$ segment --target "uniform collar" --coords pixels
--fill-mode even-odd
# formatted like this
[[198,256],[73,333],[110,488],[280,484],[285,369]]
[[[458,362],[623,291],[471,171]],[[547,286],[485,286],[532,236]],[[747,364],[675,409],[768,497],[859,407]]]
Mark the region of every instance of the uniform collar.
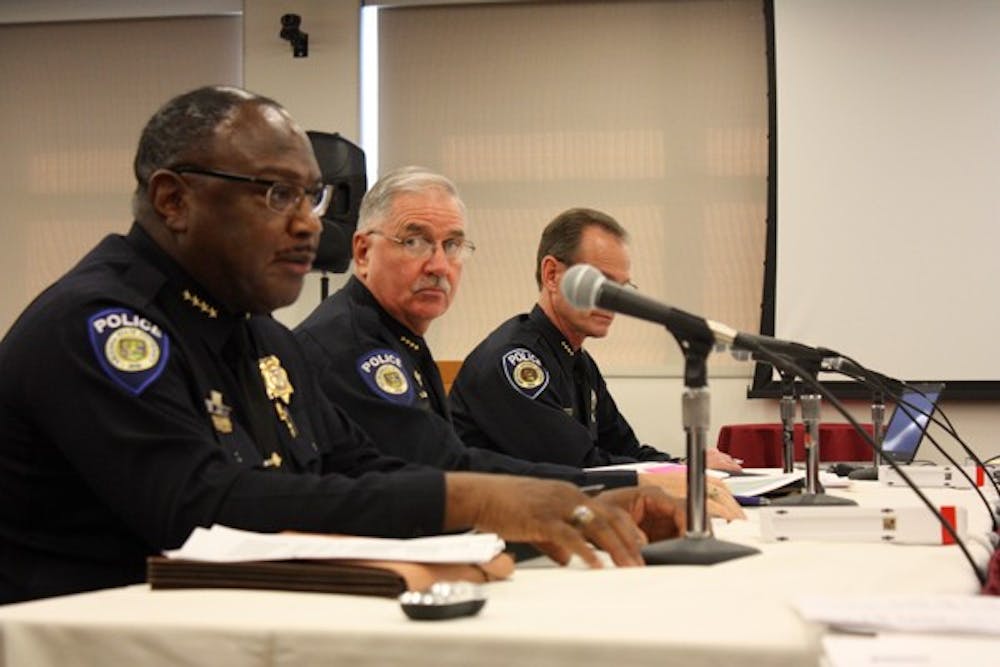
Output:
[[153,266],[160,284],[155,297],[158,303],[170,314],[171,318],[185,335],[195,334],[204,339],[215,352],[220,352],[224,344],[230,337],[237,324],[246,319],[246,314],[231,313],[215,299],[154,241],[138,223],[134,223],[125,239],[133,249]]
[[363,282],[352,274],[344,288],[352,299],[358,303],[371,309],[376,312],[381,323],[391,334],[393,338],[401,343],[406,349],[415,354],[429,354],[427,344],[423,337],[416,334],[389,314],[381,305]]
[[528,316],[530,320],[537,328],[546,342],[554,351],[562,367],[570,372],[577,357],[585,353],[582,349],[575,353],[572,347],[557,327],[551,321],[540,306],[536,304],[530,312]]

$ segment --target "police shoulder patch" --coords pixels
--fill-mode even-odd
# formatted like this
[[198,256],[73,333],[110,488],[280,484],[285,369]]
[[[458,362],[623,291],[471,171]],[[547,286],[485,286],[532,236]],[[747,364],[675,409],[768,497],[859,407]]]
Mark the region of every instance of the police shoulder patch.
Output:
[[403,361],[398,353],[389,349],[382,348],[369,351],[359,357],[356,363],[357,370],[362,379],[371,391],[377,396],[393,403],[404,405],[411,405],[414,401],[414,386],[404,366]]
[[501,362],[504,373],[509,383],[515,390],[531,399],[537,398],[545,389],[549,381],[549,374],[538,357],[532,352],[525,348],[514,348],[503,353]]
[[133,394],[138,395],[161,375],[168,361],[170,347],[168,335],[156,324],[126,307],[115,307],[99,311],[88,319],[89,337],[99,365],[108,377]]

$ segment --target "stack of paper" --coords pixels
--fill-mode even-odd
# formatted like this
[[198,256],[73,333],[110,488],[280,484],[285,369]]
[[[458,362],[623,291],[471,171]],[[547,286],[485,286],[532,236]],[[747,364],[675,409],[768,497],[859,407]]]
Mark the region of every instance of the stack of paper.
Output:
[[464,534],[404,540],[300,534],[262,534],[215,526],[209,529],[196,529],[181,548],[147,560],[147,577],[152,589],[197,588],[243,588],[395,596],[407,590],[422,590],[437,581],[468,581],[478,583],[510,576],[514,566],[511,558],[502,552],[505,543],[494,534]]

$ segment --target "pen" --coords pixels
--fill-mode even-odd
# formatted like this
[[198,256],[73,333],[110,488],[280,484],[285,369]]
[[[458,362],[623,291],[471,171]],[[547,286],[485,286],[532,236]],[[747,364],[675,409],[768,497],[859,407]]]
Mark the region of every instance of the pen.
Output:
[[770,504],[770,500],[768,498],[759,496],[750,496],[734,495],[735,500],[742,506],[765,506]]

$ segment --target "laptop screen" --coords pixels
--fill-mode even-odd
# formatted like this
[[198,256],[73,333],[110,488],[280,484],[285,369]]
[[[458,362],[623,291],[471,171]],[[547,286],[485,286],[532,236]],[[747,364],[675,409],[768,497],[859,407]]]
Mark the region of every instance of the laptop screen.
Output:
[[937,401],[944,386],[943,383],[913,384],[914,389],[908,389],[902,393],[901,401],[897,404],[886,429],[882,444],[883,454],[898,463],[907,464],[912,462],[929,423],[930,417],[936,407]]

